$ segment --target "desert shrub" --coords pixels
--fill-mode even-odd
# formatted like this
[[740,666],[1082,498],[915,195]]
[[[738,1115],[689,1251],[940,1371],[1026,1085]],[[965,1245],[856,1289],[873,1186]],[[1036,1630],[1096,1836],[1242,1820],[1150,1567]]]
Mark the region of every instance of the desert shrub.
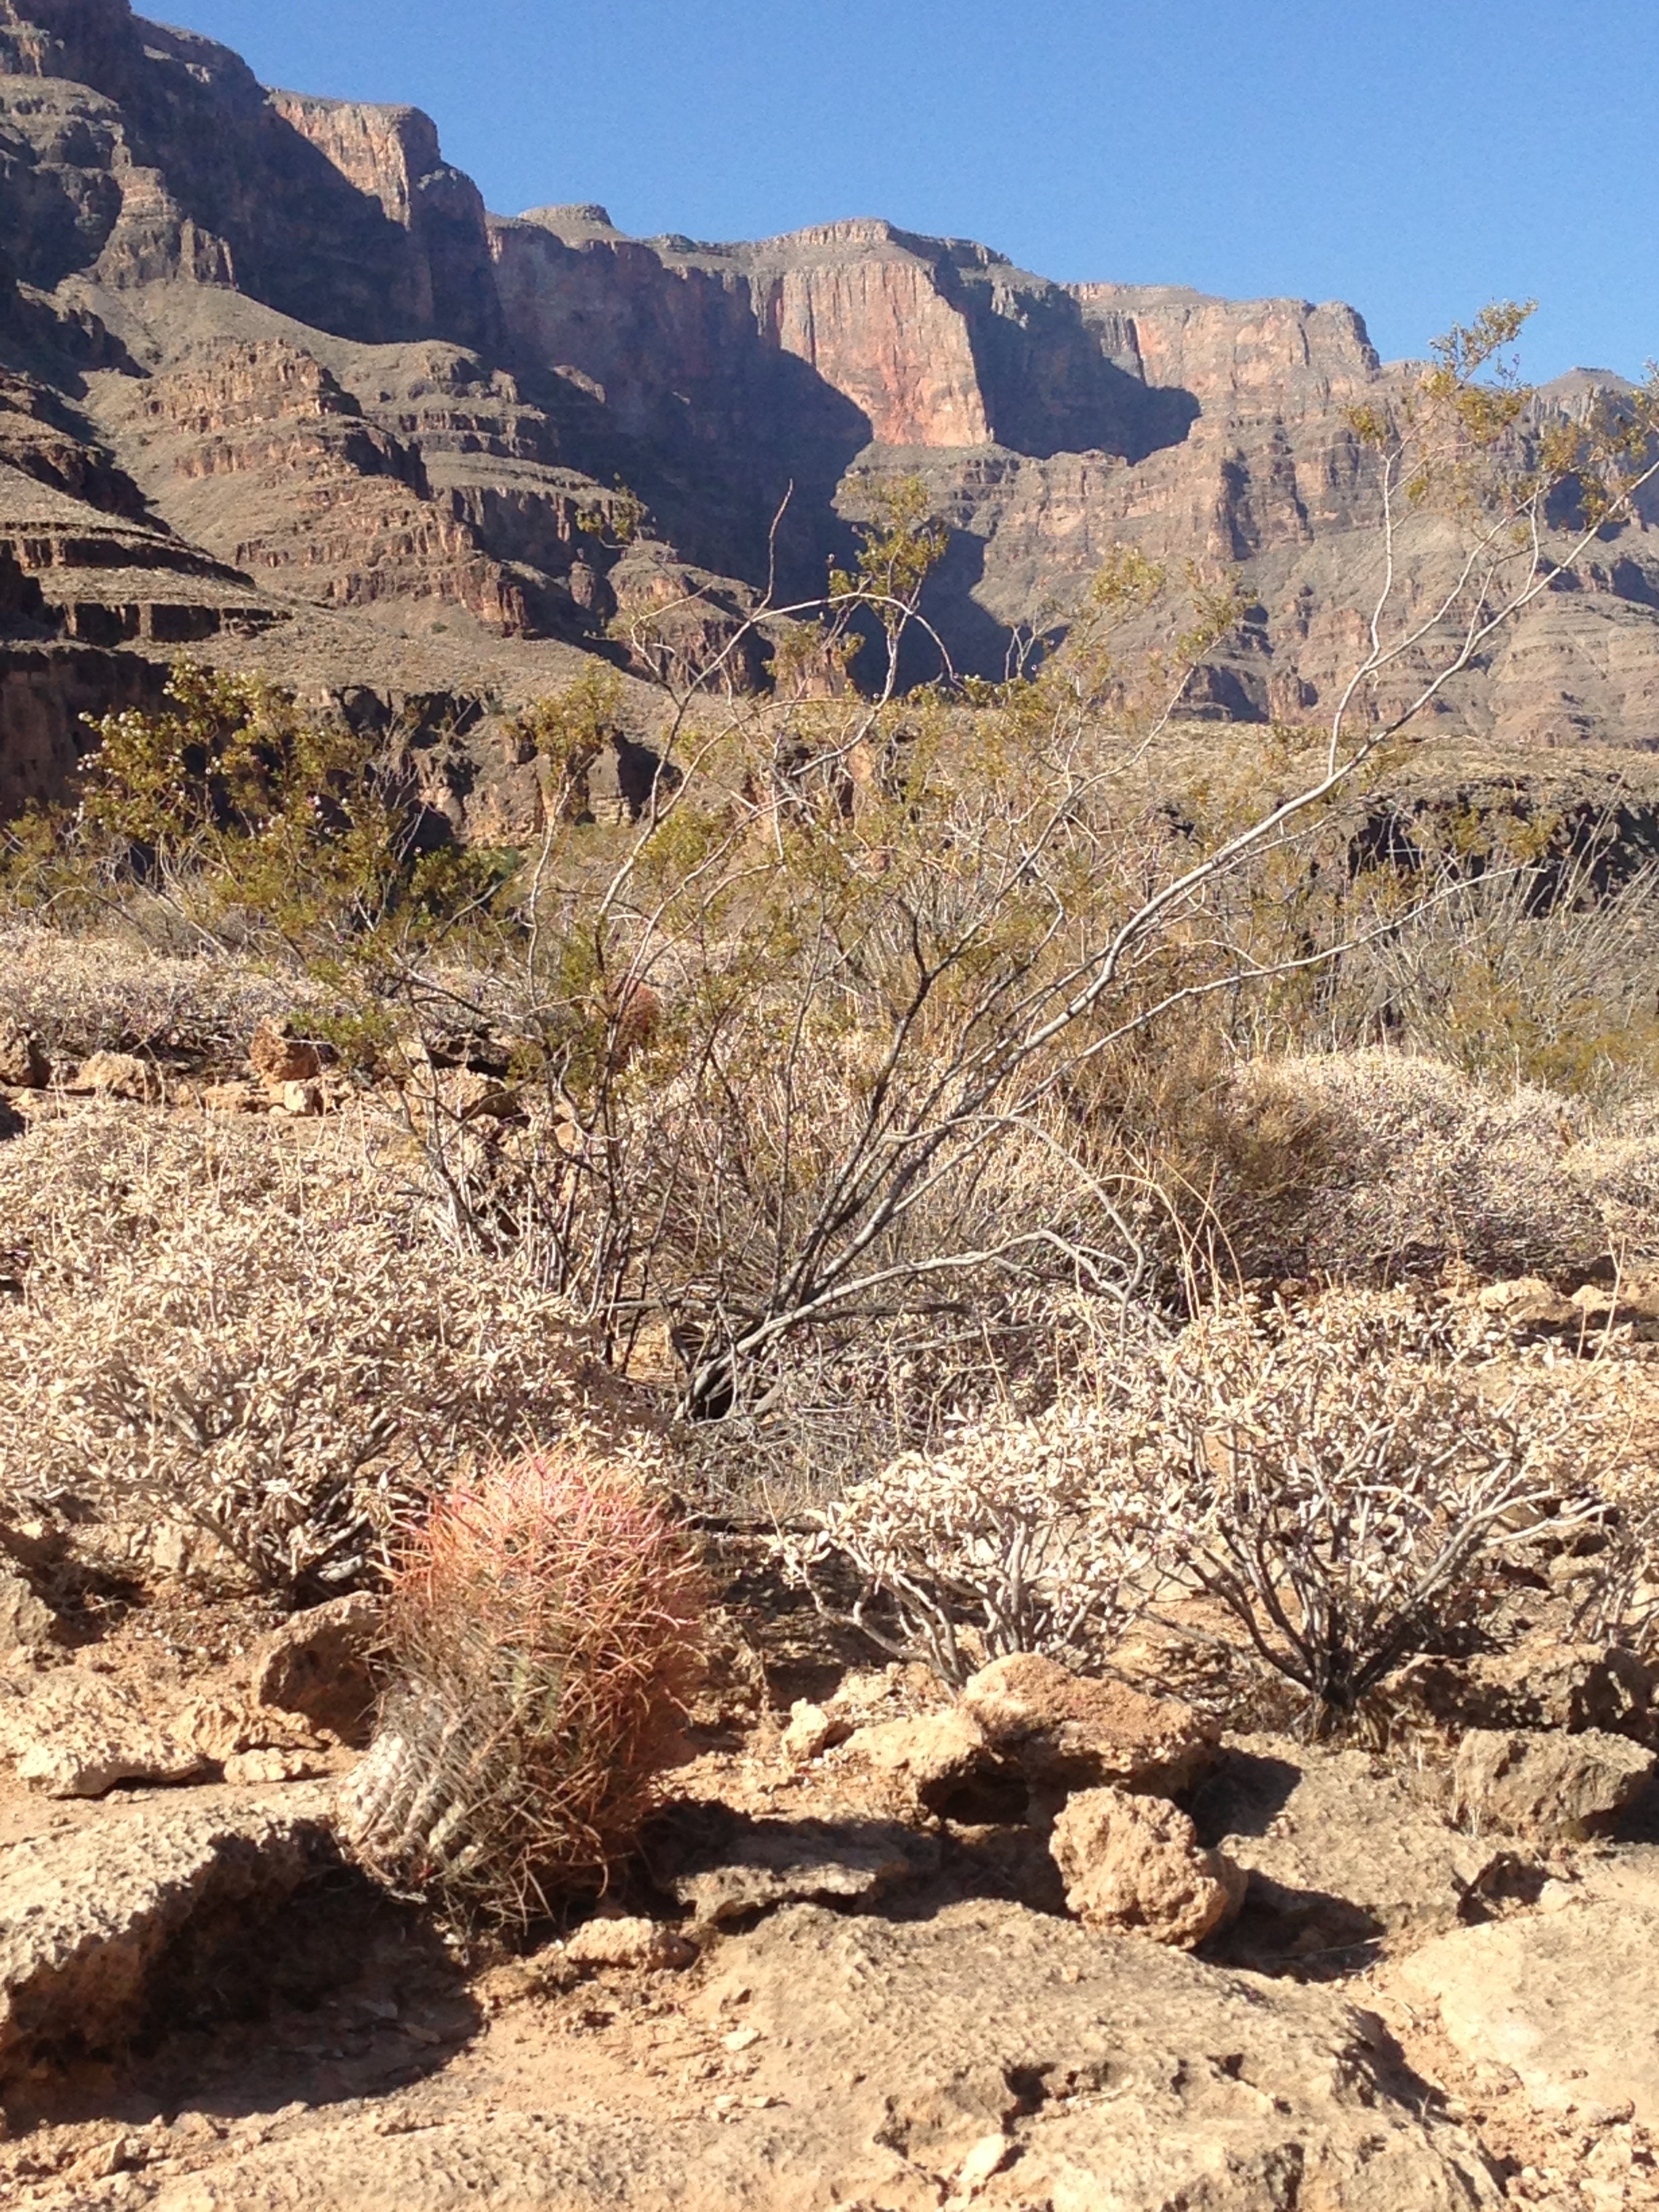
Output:
[[[1101,1346],[1069,1394],[1037,1419],[978,1425],[944,1452],[902,1456],[779,1543],[787,1570],[830,1613],[850,1583],[843,1618],[895,1657],[921,1658],[955,1684],[990,1657],[1021,1650],[1097,1662],[1133,1621],[1187,1596],[1218,1601],[1243,1633],[1243,1652],[1302,1692],[1316,1731],[1340,1728],[1414,1654],[1452,1649],[1492,1624],[1512,1583],[1517,1550],[1589,1540],[1606,1547],[1605,1603],[1634,1604],[1635,1580],[1651,1572],[1654,1516],[1612,1509],[1601,1480],[1592,1483],[1618,1425],[1605,1407],[1586,1429],[1585,1407],[1528,1365],[1495,1326],[1394,1291],[1331,1292],[1297,1310],[1234,1300],[1163,1342]],[[1607,1543],[1609,1530],[1628,1532],[1625,1552]]]
[[373,1746],[343,1794],[343,1831],[360,1862],[393,1888],[436,1897],[462,1917],[520,1924],[544,1914],[559,1888],[602,1881],[633,1843],[684,1715],[683,1701],[696,1678],[706,1590],[689,1547],[631,1468],[568,1448],[490,1468],[443,1495],[410,1546],[390,1595],[386,1639],[396,1676]]
[[1563,1164],[1565,1176],[1605,1223],[1609,1249],[1622,1258],[1650,1260],[1659,1256],[1659,1101],[1649,1097],[1632,1099],[1601,1118],[1597,1126],[1567,1152]]
[[1413,1655],[1449,1647],[1492,1614],[1503,1594],[1505,1562],[1518,1547],[1560,1540],[1606,1515],[1571,1454],[1565,1407],[1516,1381],[1499,1390],[1443,1310],[1432,1313],[1401,1293],[1334,1293],[1293,1313],[1237,1305],[1201,1319],[1183,1333],[1141,1400],[1133,1451],[1161,1497],[1172,1563],[1186,1580],[1227,1607],[1260,1659],[1307,1693],[1316,1729],[1338,1726]]
[[304,1146],[269,1123],[216,1124],[91,1107],[64,1120],[44,1121],[0,1150],[0,1236],[24,1292],[0,1340],[0,1494],[46,1510],[167,1516],[206,1528],[266,1585],[297,1595],[341,1586],[371,1571],[388,1526],[447,1480],[458,1456],[557,1437],[603,1416],[594,1368],[563,1304],[520,1271],[453,1249],[423,1219],[392,1163],[338,1124]]
[[780,1540],[786,1571],[832,1613],[836,1576],[853,1581],[848,1622],[894,1658],[925,1660],[947,1681],[959,1686],[979,1667],[1011,1652],[1033,1652],[1075,1660],[1099,1651],[1144,1602],[1158,1543],[1144,1492],[1119,1448],[1116,1409],[1067,1402],[1030,1421],[1003,1420],[975,1427],[941,1452],[905,1454],[813,1516],[811,1528]]
[[1412,927],[1373,933],[1341,959],[1324,994],[1333,1041],[1376,1036],[1382,1024],[1399,1047],[1444,1061],[1489,1084],[1526,1083],[1607,1106],[1652,1085],[1659,1073],[1659,872],[1651,862],[1632,867],[1633,846],[1621,846],[1618,822],[1506,821],[1501,803],[1435,823],[1420,818],[1398,834],[1414,860],[1401,886],[1422,894],[1438,883]]
[[1375,1283],[1439,1277],[1455,1262],[1491,1277],[1584,1273],[1608,1250],[1609,1224],[1583,1178],[1569,1172],[1566,1157],[1575,1133],[1566,1101],[1533,1086],[1490,1091],[1446,1063],[1376,1050],[1250,1061],[1204,1101],[1196,1129],[1184,1133],[1179,1178],[1194,1235],[1212,1227],[1216,1248],[1243,1277],[1323,1274],[1340,1281]]
[[216,953],[169,957],[131,937],[70,935],[36,927],[0,928],[0,1014],[36,1036],[49,1054],[77,1060],[103,1049],[224,1070],[240,1063],[254,1028],[264,1018],[279,1018],[319,995],[304,978],[263,972],[246,962]]

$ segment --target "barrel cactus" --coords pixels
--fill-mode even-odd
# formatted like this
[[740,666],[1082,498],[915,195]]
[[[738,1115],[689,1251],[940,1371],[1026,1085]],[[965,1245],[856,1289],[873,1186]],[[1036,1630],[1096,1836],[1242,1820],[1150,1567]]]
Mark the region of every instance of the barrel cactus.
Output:
[[338,1821],[344,1844],[364,1869],[397,1892],[429,1898],[466,1922],[525,1923],[544,1915],[558,1891],[599,1884],[632,1844],[677,1734],[697,1672],[706,1589],[685,1539],[634,1474],[571,1445],[490,1468],[442,1496],[411,1546],[389,1595],[386,1633],[392,1680],[371,1747],[342,1791]]

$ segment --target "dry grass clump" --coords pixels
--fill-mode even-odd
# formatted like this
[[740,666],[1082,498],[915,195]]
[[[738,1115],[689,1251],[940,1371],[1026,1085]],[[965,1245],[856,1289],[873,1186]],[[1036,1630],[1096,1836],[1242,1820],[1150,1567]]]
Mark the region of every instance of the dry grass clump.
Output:
[[634,1844],[699,1671],[707,1591],[689,1547],[630,1468],[568,1448],[492,1468],[444,1495],[413,1542],[390,1595],[386,1636],[397,1676],[372,1747],[342,1795],[342,1832],[363,1866],[395,1889],[436,1897],[462,1917],[522,1924],[545,1913],[557,1889],[601,1880]]
[[186,1520],[209,1531],[266,1585],[300,1595],[344,1584],[369,1571],[392,1520],[451,1478],[457,1457],[555,1439],[605,1415],[606,1386],[563,1304],[513,1267],[453,1249],[359,1134],[336,1124],[304,1146],[268,1123],[223,1125],[110,1106],[44,1121],[0,1149],[0,1223],[23,1294],[0,1338],[0,1496],[36,1510]]
[[1564,1164],[1566,1172],[1606,1223],[1611,1249],[1626,1259],[1659,1259],[1659,1100],[1633,1100],[1603,1118],[1597,1127],[1567,1152]]
[[1584,1274],[1607,1253],[1617,1224],[1595,1178],[1570,1155],[1577,1133],[1567,1101],[1533,1085],[1492,1091],[1444,1062],[1375,1050],[1261,1060],[1243,1064],[1221,1091],[1203,1100],[1170,1146],[1187,1196],[1183,1210],[1200,1243],[1207,1234],[1224,1271],[1248,1277],[1322,1275],[1338,1281],[1380,1283],[1438,1278],[1455,1261],[1488,1277]]
[[214,952],[185,957],[164,956],[122,937],[79,937],[28,927],[0,928],[0,1015],[34,1036],[52,1056],[79,1060],[99,1050],[117,1050],[184,1065],[222,1068],[240,1063],[253,1030],[263,1018],[283,1016],[315,993],[302,979],[263,973],[249,963]]

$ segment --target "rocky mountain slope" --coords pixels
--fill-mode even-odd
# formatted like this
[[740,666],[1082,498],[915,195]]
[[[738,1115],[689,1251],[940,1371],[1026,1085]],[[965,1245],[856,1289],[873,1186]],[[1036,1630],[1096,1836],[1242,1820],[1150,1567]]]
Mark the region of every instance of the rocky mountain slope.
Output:
[[[619,612],[662,609],[693,654],[726,635],[772,572],[785,596],[814,592],[879,471],[919,471],[952,536],[928,609],[959,667],[1000,673],[1018,636],[1060,622],[1114,544],[1244,569],[1255,601],[1243,635],[1200,679],[1200,703],[1235,717],[1310,719],[1352,650],[1374,543],[1366,469],[1343,410],[1389,380],[1353,310],[1291,301],[1231,303],[1172,288],[1052,284],[981,246],[851,221],[744,246],[627,239],[592,205],[492,216],[421,113],[269,91],[223,46],[134,17],[125,0],[0,0],[0,809],[55,787],[75,755],[81,713],[153,694],[164,661],[183,646],[433,726],[550,689]],[[1659,508],[1551,592],[1455,702],[1460,726],[1503,739],[1653,744],[1659,729]],[[621,486],[646,504],[637,535]]]

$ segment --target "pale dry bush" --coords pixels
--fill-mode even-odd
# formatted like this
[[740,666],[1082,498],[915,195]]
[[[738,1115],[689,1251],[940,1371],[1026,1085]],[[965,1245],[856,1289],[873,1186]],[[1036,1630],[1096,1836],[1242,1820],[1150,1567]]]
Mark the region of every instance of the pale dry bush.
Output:
[[319,994],[302,977],[264,974],[250,963],[216,952],[185,957],[165,956],[123,937],[64,935],[39,928],[0,928],[0,1015],[33,1034],[52,1056],[80,1060],[98,1050],[113,1050],[223,1069],[239,1063],[260,1019],[282,1017]]
[[1569,1157],[1577,1133],[1569,1102],[1533,1085],[1492,1091],[1444,1062],[1377,1050],[1250,1061],[1239,1068],[1219,1109],[1249,1131],[1276,1116],[1284,1131],[1277,1182],[1264,1182],[1261,1161],[1243,1156],[1244,1172],[1228,1172],[1240,1149],[1211,1140],[1217,1179],[1205,1192],[1218,1239],[1243,1274],[1322,1274],[1339,1281],[1376,1282],[1437,1277],[1456,1262],[1491,1277],[1585,1273],[1607,1252],[1613,1229],[1595,1183]]
[[1156,1493],[1178,1573],[1232,1613],[1260,1659],[1307,1693],[1316,1729],[1340,1724],[1414,1654],[1448,1648],[1492,1617],[1504,1594],[1507,1563],[1521,1547],[1557,1547],[1606,1518],[1606,1503],[1586,1474],[1565,1405],[1490,1361],[1489,1330],[1462,1328],[1447,1309],[1428,1310],[1405,1292],[1334,1292],[1292,1311],[1238,1304],[1200,1319],[1165,1353],[1139,1393],[1134,1455]]
[[894,1658],[925,1660],[945,1681],[959,1686],[979,1667],[1009,1653],[1033,1651],[1073,1662],[1099,1654],[1146,1601],[1160,1536],[1147,1508],[1150,1499],[1120,1449],[1118,1409],[1093,1402],[1063,1402],[1030,1421],[1006,1418],[975,1427],[942,1451],[905,1454],[814,1516],[811,1529],[779,1539],[785,1572],[827,1612],[836,1612],[831,1590],[837,1571],[855,1586],[847,1620]]
[[303,1595],[369,1573],[389,1527],[452,1476],[456,1459],[552,1440],[618,1413],[562,1303],[512,1267],[453,1249],[361,1136],[337,1124],[302,1145],[272,1123],[198,1121],[94,1106],[0,1146],[0,1223],[23,1293],[0,1340],[0,1497],[39,1510],[186,1520],[208,1531],[266,1584]]
[[637,1464],[568,1447],[487,1468],[442,1495],[407,1547],[387,1600],[385,1645],[396,1674],[371,1748],[342,1794],[342,1832],[362,1864],[394,1888],[439,1899],[459,1918],[521,1924],[546,1914],[558,1889],[601,1882],[631,1847],[677,1742],[701,1663],[708,1594],[690,1546],[653,1498]]
[[1340,1726],[1415,1653],[1449,1649],[1495,1619],[1512,1578],[1514,1556],[1606,1534],[1610,1504],[1589,1469],[1571,1407],[1529,1372],[1493,1357],[1498,1326],[1397,1291],[1332,1291],[1297,1310],[1237,1300],[1205,1315],[1171,1340],[1099,1344],[1060,1401],[1034,1420],[1006,1419],[973,1428],[944,1452],[904,1455],[815,1516],[809,1532],[779,1540],[787,1570],[831,1612],[836,1573],[856,1591],[846,1620],[895,1656],[923,1658],[957,1684],[986,1659],[1018,1650],[1097,1662],[1147,1610],[1185,1638],[1193,1621],[1166,1617],[1171,1601],[1200,1595],[1222,1606],[1243,1633],[1231,1656],[1262,1664],[1304,1695],[1316,1729]]
[[1596,1127],[1567,1152],[1564,1164],[1565,1172],[1606,1224],[1611,1251],[1626,1259],[1659,1259],[1659,1101],[1648,1098],[1631,1101],[1600,1119]]

